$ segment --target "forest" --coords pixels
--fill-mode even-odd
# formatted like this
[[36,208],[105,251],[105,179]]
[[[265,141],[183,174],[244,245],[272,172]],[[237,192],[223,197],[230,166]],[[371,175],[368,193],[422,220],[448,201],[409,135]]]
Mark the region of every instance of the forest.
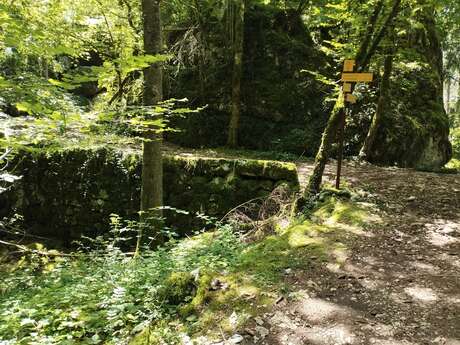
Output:
[[0,0],[0,344],[227,345],[235,344],[298,345],[460,345],[460,1],[449,0]]

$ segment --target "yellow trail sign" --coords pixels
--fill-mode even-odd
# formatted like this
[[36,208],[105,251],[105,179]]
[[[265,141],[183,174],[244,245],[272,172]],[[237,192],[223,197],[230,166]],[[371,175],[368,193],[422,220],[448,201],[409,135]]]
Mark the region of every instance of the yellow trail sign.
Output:
[[341,81],[344,82],[372,82],[373,80],[373,73],[344,73],[343,72]]
[[344,93],[348,93],[352,92],[352,84],[348,83],[344,83],[343,86],[343,91]]
[[353,72],[354,68],[354,67],[356,64],[355,60],[345,60],[344,62],[344,66],[343,71],[346,72]]
[[355,104],[357,102],[357,98],[353,95],[349,93],[347,93],[346,96],[345,101],[350,103]]

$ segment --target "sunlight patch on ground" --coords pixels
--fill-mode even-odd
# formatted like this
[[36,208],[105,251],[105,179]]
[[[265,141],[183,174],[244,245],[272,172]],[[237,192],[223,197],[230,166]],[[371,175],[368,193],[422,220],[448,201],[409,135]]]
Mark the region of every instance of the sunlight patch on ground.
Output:
[[384,337],[392,339],[394,335],[394,328],[390,325],[385,324],[381,323],[371,323],[373,324],[368,324],[363,327],[362,329],[370,332],[380,337]]
[[447,253],[442,253],[442,254],[437,256],[437,260],[438,259],[448,265],[450,265],[458,269],[460,269],[460,259],[458,255],[451,255]]
[[371,338],[369,344],[378,345],[419,345],[419,343],[415,343],[404,340],[396,340],[394,339],[386,340],[374,338]]
[[280,328],[293,330],[297,329],[296,321],[298,322],[299,320],[294,320],[290,317],[284,313],[280,312],[276,312],[270,319],[270,324],[275,325]]
[[355,343],[355,336],[348,326],[341,324],[334,325],[326,326],[321,327],[317,326],[312,329],[310,333],[309,331],[304,337],[313,344],[318,345],[328,345],[332,344],[339,345],[350,345]]
[[349,253],[347,249],[344,245],[338,245],[337,248],[332,251],[332,255],[338,263],[343,264],[345,263],[349,256]]
[[296,309],[301,314],[310,322],[315,323],[319,323],[323,321],[330,320],[347,319],[354,311],[346,307],[341,306],[334,303],[317,298],[308,298],[300,301],[299,302]]
[[348,262],[343,265],[343,271],[344,273],[348,273],[353,276],[359,279],[361,279],[365,277],[368,272],[367,270],[361,267],[359,267],[352,263]]
[[457,242],[459,242],[460,229],[460,225],[459,223],[447,220],[438,219],[433,223],[425,224],[425,226],[428,230],[427,234],[428,240],[430,243],[436,246],[441,247],[447,246]]
[[333,273],[338,274],[342,272],[341,265],[339,263],[335,263],[331,262],[327,264],[326,267],[329,271]]
[[323,246],[325,241],[325,239],[324,238],[316,237],[309,237],[304,234],[303,234],[299,232],[295,231],[291,233],[288,235],[289,245],[293,248],[306,247],[304,246],[312,245]]
[[363,231],[367,225],[372,224],[381,223],[382,221],[381,217],[377,215],[374,209],[374,205],[367,203],[355,203],[331,197],[313,214],[313,218],[319,220],[321,223],[331,227],[339,227],[344,230],[356,233],[360,235],[366,234]]
[[460,294],[456,294],[458,295],[447,295],[443,298],[447,301],[447,304],[456,305],[460,306]]
[[435,232],[431,232],[427,234],[428,240],[431,244],[432,244],[439,247],[442,247],[458,242],[458,239],[448,235],[442,234]]
[[434,290],[430,288],[418,287],[420,286],[416,286],[412,287],[408,287],[404,289],[405,293],[411,297],[413,299],[423,303],[432,303],[437,301],[438,297]]
[[435,275],[439,273],[440,272],[440,268],[431,264],[418,261],[414,261],[416,262],[410,262],[409,265],[413,267],[415,269],[419,271],[423,271],[423,272],[428,274]]

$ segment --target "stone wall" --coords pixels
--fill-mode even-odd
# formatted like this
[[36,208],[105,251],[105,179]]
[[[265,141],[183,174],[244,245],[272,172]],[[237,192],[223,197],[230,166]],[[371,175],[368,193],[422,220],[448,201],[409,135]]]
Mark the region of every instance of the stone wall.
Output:
[[[96,149],[63,149],[51,152],[25,151],[17,156],[15,175],[22,175],[22,179],[7,193],[0,195],[0,216],[4,217],[16,213],[23,215],[26,228],[35,234],[50,236],[69,241],[78,237],[82,234],[93,236],[107,232],[110,214],[114,213],[127,218],[136,219],[139,205],[141,158],[138,153],[125,154],[112,149],[98,148]],[[166,156],[164,159],[165,205],[195,213],[199,212],[218,218],[234,207],[248,200],[269,194],[277,185],[284,183],[294,189],[298,188],[297,171],[294,164],[269,161],[234,159],[203,158],[180,156]],[[177,214],[172,211],[165,211],[168,222],[174,229],[181,233],[193,230],[202,225],[198,219],[189,215]]]

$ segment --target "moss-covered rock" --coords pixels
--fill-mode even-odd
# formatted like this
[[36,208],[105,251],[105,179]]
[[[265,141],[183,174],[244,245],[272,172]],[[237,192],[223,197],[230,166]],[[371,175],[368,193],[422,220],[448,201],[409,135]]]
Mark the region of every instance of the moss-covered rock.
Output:
[[197,287],[195,281],[195,277],[191,273],[187,272],[172,272],[166,280],[163,288],[160,294],[163,299],[168,303],[173,305],[177,305],[181,304],[194,297]]
[[211,284],[213,277],[211,274],[201,274],[198,280],[196,293],[192,300],[187,304],[183,306],[180,310],[180,314],[185,317],[196,311],[201,307],[203,307],[206,302],[210,300],[211,296],[210,294]]
[[[437,81],[436,75],[428,65],[421,62],[421,56],[417,62],[406,64],[396,64],[388,102],[381,125],[378,129],[376,139],[368,158],[370,162],[383,165],[394,165],[407,168],[414,168],[422,170],[438,170],[449,161],[452,155],[452,147],[449,141],[449,124],[448,117],[444,109],[442,94],[442,87]],[[348,154],[357,154],[364,139],[363,134],[367,133],[367,126],[348,129],[348,133],[350,145]],[[364,117],[365,111],[356,116],[350,123]],[[355,141],[354,137],[361,137],[362,140]],[[365,110],[368,106],[364,105],[362,109]],[[371,102],[376,103],[373,98]]]

